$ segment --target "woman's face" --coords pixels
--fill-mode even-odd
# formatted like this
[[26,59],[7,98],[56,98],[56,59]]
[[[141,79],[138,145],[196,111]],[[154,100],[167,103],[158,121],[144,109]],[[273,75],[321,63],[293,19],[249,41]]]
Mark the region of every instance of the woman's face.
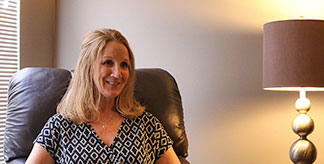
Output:
[[114,41],[109,41],[106,45],[99,56],[99,60],[95,61],[93,64],[93,79],[96,86],[101,95],[107,98],[112,99],[119,95],[124,88],[128,80],[129,76],[129,67],[130,63],[129,54],[127,48],[122,44],[118,42]]

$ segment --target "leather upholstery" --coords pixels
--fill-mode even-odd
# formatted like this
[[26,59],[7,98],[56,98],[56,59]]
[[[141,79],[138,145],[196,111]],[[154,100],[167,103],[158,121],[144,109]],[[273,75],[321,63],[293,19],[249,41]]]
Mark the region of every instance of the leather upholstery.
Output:
[[[61,69],[43,68],[26,68],[16,73],[11,80],[8,87],[8,103],[5,135],[4,140],[4,149],[5,161],[8,162],[15,159],[27,158],[32,148],[34,140],[49,117],[56,113],[56,106],[64,94],[70,81],[71,75],[69,71]],[[22,160],[18,160],[14,163],[26,163]]]
[[161,69],[136,69],[136,75],[135,96],[139,102],[145,106],[147,111],[151,112],[154,115],[161,121],[164,127],[174,142],[173,146],[177,154],[183,157],[188,157],[188,142],[187,137],[185,132],[183,111],[181,97],[175,79],[167,72]]
[[[5,162],[12,164],[17,164],[24,163],[32,148],[34,140],[49,117],[56,113],[56,106],[64,94],[71,78],[71,72],[63,69],[47,68],[25,68],[15,74],[12,78],[9,84],[8,97],[8,104],[4,145]],[[158,117],[174,142],[174,148],[182,163],[190,163],[184,158],[188,156],[188,142],[184,127],[183,116],[183,112],[180,94],[175,80],[169,73],[161,69],[137,69],[136,74],[135,97],[152,113]]]

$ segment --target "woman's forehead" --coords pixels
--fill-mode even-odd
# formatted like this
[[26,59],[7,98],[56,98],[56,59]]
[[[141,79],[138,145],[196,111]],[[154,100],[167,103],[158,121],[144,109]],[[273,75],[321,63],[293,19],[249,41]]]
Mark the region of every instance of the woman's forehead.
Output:
[[119,42],[113,41],[109,41],[111,42],[108,42],[101,52],[100,54],[100,58],[116,58],[120,59],[129,60],[129,53],[127,47],[123,44]]

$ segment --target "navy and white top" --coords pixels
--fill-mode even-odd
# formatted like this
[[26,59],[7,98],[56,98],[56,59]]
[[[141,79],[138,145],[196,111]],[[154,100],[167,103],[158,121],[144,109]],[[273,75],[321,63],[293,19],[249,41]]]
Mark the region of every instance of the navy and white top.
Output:
[[152,164],[158,159],[172,146],[173,142],[170,138],[157,118],[150,113],[144,112],[142,115],[135,119],[124,118],[115,138],[110,146],[107,146],[97,135],[89,123],[86,123],[78,125],[69,120],[64,118],[61,114],[56,114],[49,119],[34,142],[38,143],[46,149],[57,164],[107,164],[112,163],[120,164],[131,163]]

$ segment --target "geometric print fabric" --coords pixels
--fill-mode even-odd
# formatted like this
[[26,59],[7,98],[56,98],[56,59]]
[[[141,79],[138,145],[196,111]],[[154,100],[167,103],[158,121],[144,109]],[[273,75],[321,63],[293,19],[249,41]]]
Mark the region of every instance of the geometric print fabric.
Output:
[[60,114],[56,114],[49,119],[34,142],[38,143],[46,149],[52,157],[56,163],[61,164],[111,164],[109,163],[118,164],[134,163],[147,164],[153,164],[158,159],[174,144],[157,118],[148,112],[144,112],[142,115],[133,120],[133,119],[124,118],[122,123],[111,145],[107,146],[97,135],[89,123],[81,124],[75,124],[71,121],[66,119]]

